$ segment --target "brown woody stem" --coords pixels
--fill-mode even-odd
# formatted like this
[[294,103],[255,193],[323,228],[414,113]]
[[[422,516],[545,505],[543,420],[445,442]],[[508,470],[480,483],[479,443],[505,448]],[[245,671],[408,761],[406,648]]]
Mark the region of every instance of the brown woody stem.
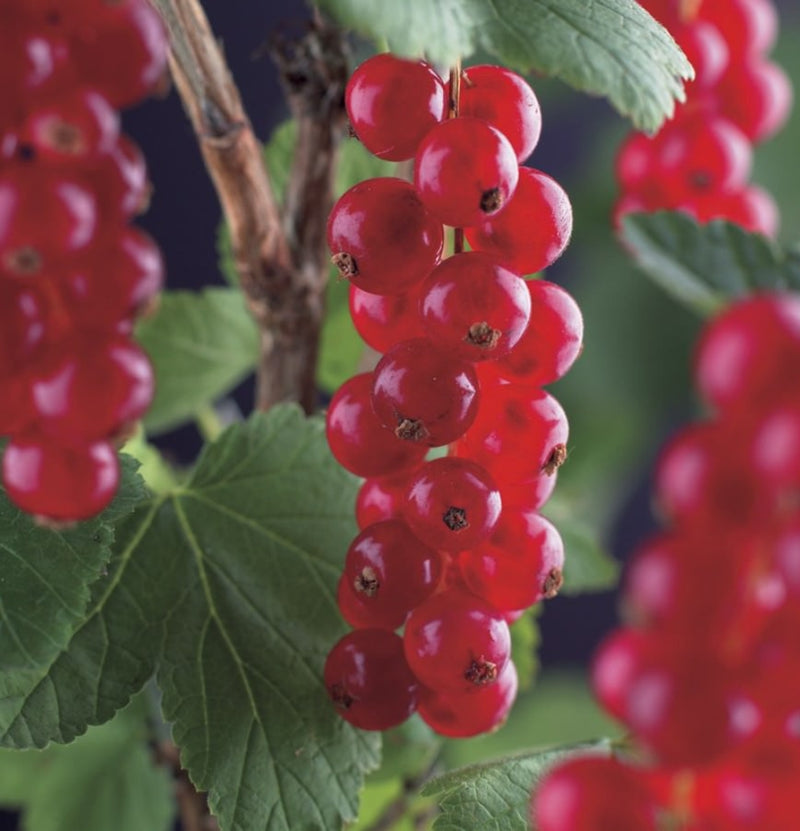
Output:
[[341,33],[317,19],[300,40],[279,43],[274,50],[298,133],[291,175],[283,206],[278,205],[262,157],[262,153],[221,50],[198,0],[152,0],[164,19],[171,37],[170,69],[195,132],[208,171],[218,195],[230,232],[235,262],[246,299],[261,332],[261,354],[257,373],[256,406],[264,411],[280,401],[299,401],[308,412],[315,406],[315,370],[328,270],[325,225],[333,200],[333,175],[345,122],[343,92],[348,70]]

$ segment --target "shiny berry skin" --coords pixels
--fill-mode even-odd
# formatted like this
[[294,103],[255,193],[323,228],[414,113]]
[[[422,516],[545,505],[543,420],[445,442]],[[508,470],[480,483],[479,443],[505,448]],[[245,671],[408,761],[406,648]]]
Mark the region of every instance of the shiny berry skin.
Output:
[[471,460],[447,457],[428,461],[410,478],[403,507],[403,517],[416,535],[433,548],[449,551],[465,550],[487,538],[495,527],[500,516],[502,505],[500,493],[491,477],[485,469]]
[[113,2],[101,3],[93,10],[91,27],[81,27],[72,45],[75,63],[82,78],[92,85],[116,108],[124,108],[136,103],[151,93],[162,79],[166,70],[168,37],[160,17],[150,5],[142,0],[130,0],[122,3]]
[[361,289],[376,294],[403,294],[424,279],[439,262],[443,246],[443,229],[441,223],[428,212],[412,186],[403,180],[386,177],[366,180],[350,188],[336,203],[328,219],[327,240],[334,262],[342,276]]
[[37,366],[32,388],[34,408],[40,428],[49,435],[64,441],[86,441],[113,437],[141,417],[151,402],[155,390],[152,367],[144,352],[126,337],[117,337],[101,343],[85,338],[79,338],[57,347]]
[[518,276],[499,265],[492,256],[479,252],[467,252],[449,257],[436,268],[421,286],[419,311],[426,334],[435,345],[465,360],[476,361],[500,358],[512,350],[521,338],[530,318],[531,297],[525,282]]
[[326,417],[326,432],[329,446],[334,456],[343,467],[359,476],[369,477],[386,475],[412,469],[421,463],[427,451],[427,446],[398,440],[394,434],[380,423],[372,408],[371,402],[372,374],[365,373],[353,377],[343,384],[331,400]]
[[485,467],[498,483],[517,484],[536,478],[542,473],[554,473],[565,460],[567,455],[568,423],[562,407],[552,396],[540,389],[516,384],[496,385],[482,397],[482,405],[473,425],[455,446],[457,454],[471,459]]
[[426,62],[403,59],[387,53],[372,56],[353,72],[345,90],[345,103],[349,119],[355,133],[369,151],[380,158],[390,161],[401,161],[413,158],[424,136],[446,116],[447,100],[443,82],[431,65]]
[[518,687],[518,675],[513,661],[509,660],[498,676],[496,682],[488,686],[477,687],[464,692],[437,692],[421,686],[418,711],[421,718],[440,735],[455,738],[465,738],[494,731],[503,725],[515,700]]
[[506,380],[533,386],[543,386],[558,380],[568,372],[583,350],[583,318],[577,303],[568,292],[556,284],[542,280],[527,280],[526,284],[531,300],[531,311],[530,320],[521,338],[511,353],[497,361],[495,368],[499,375]]
[[398,438],[408,443],[431,447],[448,444],[462,435],[472,423],[477,413],[479,400],[477,375],[472,364],[436,348],[426,338],[400,342],[383,357],[375,368],[372,391],[372,402],[375,413],[382,424],[393,431]]
[[472,249],[488,252],[496,257],[499,263],[517,274],[533,274],[551,265],[565,250],[572,232],[572,209],[568,196],[556,181],[540,171],[528,168],[521,168],[516,192],[509,206],[497,216],[486,218],[464,232]]
[[150,194],[150,188],[144,156],[138,146],[126,136],[122,136],[110,150],[86,166],[82,178],[85,183],[96,195],[97,201],[104,213],[108,211],[123,218],[128,219],[146,210]]
[[626,138],[617,152],[615,159],[615,174],[618,182],[624,191],[637,191],[647,183],[652,173],[652,167],[657,145],[657,139],[640,132],[632,132]]
[[20,140],[35,151],[39,159],[50,162],[73,162],[96,156],[112,148],[119,135],[119,116],[103,96],[89,89],[78,88],[68,96],[61,96],[57,100],[36,108],[29,115],[21,131]]
[[117,457],[111,445],[104,441],[74,445],[63,445],[33,432],[14,437],[6,447],[3,457],[3,483],[10,500],[25,512],[57,521],[76,521],[86,519],[98,513],[108,505],[113,497],[119,481],[119,467]]
[[732,55],[740,56],[762,54],[770,50],[776,39],[778,28],[777,12],[771,0],[703,0],[701,11],[702,18],[711,23],[719,30],[727,44]]
[[542,473],[540,475],[524,483],[511,485],[505,483],[501,488],[501,495],[504,508],[518,509],[525,512],[536,511],[546,503],[554,491],[557,480],[557,473],[550,474]]
[[800,295],[789,293],[764,293],[750,296],[731,305],[705,327],[695,354],[695,382],[700,393],[713,407],[720,411],[748,407],[753,401],[773,399],[783,389],[795,387],[800,380]]
[[408,293],[395,295],[383,295],[368,293],[351,284],[349,291],[349,309],[354,326],[367,345],[381,353],[389,351],[397,342],[418,337],[423,337],[425,333],[419,315],[419,287],[415,286]]
[[478,597],[454,587],[434,595],[412,611],[406,622],[403,638],[406,658],[412,671],[422,684],[437,692],[463,692],[495,683],[509,660],[511,643],[508,625],[499,613]]
[[467,227],[476,225],[501,211],[513,197],[519,177],[519,167],[513,148],[503,134],[480,119],[466,117],[447,120],[433,128],[422,141],[415,159],[414,178],[415,187],[427,209],[448,226]]
[[689,87],[690,95],[698,89],[707,90],[716,86],[729,66],[731,53],[720,31],[712,24],[702,20],[695,20],[687,25],[678,25],[670,30],[695,70],[695,78]]
[[751,185],[732,191],[692,199],[690,205],[685,206],[698,222],[704,223],[716,219],[722,219],[736,224],[746,230],[774,238],[779,230],[780,219],[777,204],[769,193],[755,185]]
[[516,511],[505,505],[502,515],[492,535],[485,541],[460,554],[459,567],[464,580],[469,589],[501,612],[524,609],[542,600],[554,597],[563,583],[564,547],[559,533],[551,523],[537,513]]
[[567,760],[550,772],[533,792],[530,813],[531,825],[540,831],[654,831],[658,829],[656,807],[650,795],[643,776],[634,769],[613,758],[599,757],[585,757]]
[[440,555],[416,538],[405,523],[395,518],[373,524],[361,532],[349,546],[339,589],[339,605],[345,619],[354,627],[395,629],[402,625],[409,613],[432,593],[438,585],[442,571],[442,561]]
[[528,83],[519,75],[503,67],[490,65],[480,65],[467,68],[462,71],[460,95],[459,116],[475,117],[486,121],[498,130],[508,139],[516,154],[519,162],[524,162],[536,147],[541,133],[542,119],[538,99]]
[[418,684],[411,672],[404,656],[402,640],[394,633],[380,629],[359,629],[346,634],[333,647],[328,655],[324,669],[324,681],[328,694],[340,716],[355,726],[367,730],[385,730],[404,722],[417,707]]
[[391,476],[374,477],[366,479],[359,489],[356,499],[356,521],[361,530],[376,522],[395,518],[400,516],[407,486],[409,471]]

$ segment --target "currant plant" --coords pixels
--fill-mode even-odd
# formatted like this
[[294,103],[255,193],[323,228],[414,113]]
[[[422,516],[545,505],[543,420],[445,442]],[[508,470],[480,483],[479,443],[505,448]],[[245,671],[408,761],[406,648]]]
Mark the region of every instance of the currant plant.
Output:
[[[769,189],[791,229],[795,135],[752,153],[788,116],[787,74],[768,58],[779,30],[772,5],[758,0],[636,4],[633,0],[366,4],[352,0],[321,0],[307,24],[270,40],[290,116],[261,147],[211,26],[194,0],[0,0],[0,453],[0,806],[20,811],[27,831],[166,831],[175,824],[232,831],[459,829],[789,829],[796,770],[796,682],[797,298],[800,276],[796,251],[749,232],[776,228]],[[151,239],[130,223],[151,196],[141,152],[120,130],[118,111],[169,87],[164,55],[170,43],[169,74],[192,126],[182,131],[188,159],[193,130],[221,207],[220,264],[226,283],[197,292],[162,288],[162,260]],[[591,673],[599,709],[581,679],[552,670],[562,631],[600,630],[574,595],[613,588],[619,566],[603,551],[630,480],[681,399],[695,323],[628,266],[631,256],[643,274],[708,321],[696,352],[695,381],[708,410],[672,439],[657,466],[655,490],[665,530],[640,547],[624,579],[624,627],[607,638]],[[619,216],[620,246],[608,221],[619,128],[560,84],[606,98],[635,128],[616,169],[672,200],[633,207],[683,209],[679,212]],[[189,424],[203,437],[193,461],[174,462],[167,430]],[[157,204],[184,221],[190,185],[154,182]],[[240,414],[250,403],[234,387],[252,373],[256,413]],[[228,60],[252,53],[224,35]],[[168,231],[158,235],[176,274]]]

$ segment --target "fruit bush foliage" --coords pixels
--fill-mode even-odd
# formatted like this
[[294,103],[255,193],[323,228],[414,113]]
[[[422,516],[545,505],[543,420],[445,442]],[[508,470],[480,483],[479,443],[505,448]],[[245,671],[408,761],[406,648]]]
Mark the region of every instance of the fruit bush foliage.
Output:
[[[442,743],[416,721],[385,736],[358,731],[341,721],[327,702],[321,676],[326,652],[344,629],[335,602],[336,581],[355,526],[352,509],[359,481],[336,466],[326,447],[323,423],[288,405],[230,427],[208,444],[190,472],[172,470],[140,433],[124,448],[122,487],[112,505],[96,519],[68,530],[41,529],[3,498],[0,502],[0,803],[25,809],[30,831],[65,829],[76,810],[82,829],[167,829],[172,817],[166,778],[147,761],[147,738],[162,715],[182,753],[182,762],[224,829],[338,829],[344,821],[364,830],[435,760],[448,772],[411,799],[410,813],[441,805],[436,828],[526,829],[530,785],[553,761],[591,738],[620,735],[589,701],[580,680],[545,674],[519,702],[507,727],[492,736],[461,743]],[[702,228],[683,215],[630,216],[622,227],[625,245],[643,271],[635,274],[611,235],[612,155],[626,128],[619,122],[578,138],[580,158],[563,182],[576,206],[576,231],[569,255],[589,333],[586,353],[558,392],[571,416],[574,452],[547,513],[563,533],[567,554],[564,593],[606,589],[615,582],[616,568],[595,540],[625,494],[625,480],[677,410],[688,410],[687,354],[700,322],[651,286],[642,273],[701,316],[756,287],[798,287],[800,272],[796,250],[715,222]],[[335,19],[402,54],[424,53],[441,64],[479,51],[492,61],[562,79],[577,89],[604,96],[639,128],[654,130],[669,113],[690,69],[672,41],[632,0],[541,0],[498,4],[483,0],[419,0],[389,5],[327,0],[319,5]],[[154,363],[158,393],[143,425],[150,434],[208,414],[208,407],[253,369],[258,337],[234,281],[223,230],[219,249],[230,285],[196,294],[165,291],[158,313],[138,326],[137,335]],[[354,372],[362,350],[347,315],[346,289],[332,281],[317,380],[329,392]],[[756,179],[774,193],[790,233],[798,224],[792,129],[757,156]],[[349,142],[338,170],[339,194],[361,179],[392,171]],[[512,631],[523,688],[533,683],[536,618],[528,615]],[[277,128],[264,152],[279,192],[293,147],[292,124]],[[96,790],[96,771],[113,768],[127,799]],[[566,98],[563,88],[549,82],[534,84],[547,112]],[[798,76],[797,53],[780,45],[777,58]],[[587,748],[605,757],[611,744],[599,739]],[[582,97],[572,104],[578,113],[591,105]]]

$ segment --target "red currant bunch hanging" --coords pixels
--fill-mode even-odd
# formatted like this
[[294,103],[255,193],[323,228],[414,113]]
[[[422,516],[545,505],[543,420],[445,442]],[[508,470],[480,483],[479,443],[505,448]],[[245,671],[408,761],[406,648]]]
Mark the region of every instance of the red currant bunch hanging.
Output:
[[163,266],[158,248],[145,234],[129,225],[131,218],[147,206],[148,184],[143,158],[134,144],[121,133],[117,109],[136,103],[157,88],[165,71],[167,40],[159,18],[145,0],[0,0],[0,232],[0,435],[11,437],[3,459],[3,483],[10,498],[24,510],[56,522],[89,518],[108,504],[116,490],[120,471],[113,446],[145,412],[153,395],[153,373],[148,359],[131,338],[134,319],[148,307],[161,287]]
[[655,497],[667,528],[637,551],[627,573],[623,602],[628,621],[602,644],[593,663],[593,689],[606,710],[624,724],[641,749],[637,766],[608,759],[577,759],[556,770],[535,792],[531,810],[532,822],[541,831],[562,831],[606,827],[622,828],[763,829],[786,831],[797,826],[791,810],[800,770],[800,746],[797,726],[800,713],[800,419],[800,295],[758,294],[732,305],[705,328],[696,351],[695,383],[711,414],[679,432],[664,448],[655,472]]
[[[324,671],[330,697],[344,718],[361,727],[385,730],[417,710],[430,727],[447,736],[468,736],[494,729],[505,720],[516,695],[518,679],[510,654],[509,622],[527,607],[558,593],[565,553],[558,531],[537,512],[553,491],[556,469],[565,460],[569,426],[561,406],[540,387],[563,377],[582,350],[582,314],[568,293],[553,283],[523,278],[550,265],[564,251],[572,229],[571,206],[562,188],[546,174],[520,165],[536,147],[542,127],[535,93],[521,77],[499,66],[480,66],[454,70],[446,84],[429,64],[383,54],[365,61],[352,76],[345,95],[353,132],[374,154],[388,160],[414,160],[414,182],[382,177],[355,184],[335,205],[328,222],[328,240],[334,264],[351,283],[350,309],[357,332],[382,356],[374,370],[348,380],[333,397],[327,413],[327,437],[334,456],[346,469],[365,478],[355,508],[361,531],[349,548],[338,590],[340,613],[355,629],[333,646]],[[447,456],[427,461],[430,448],[447,447]],[[453,239],[452,254],[443,259],[446,239]],[[383,681],[391,652],[391,684]]]
[[628,212],[676,208],[689,214],[702,223],[719,217],[738,224],[746,229],[774,236],[778,226],[778,210],[769,193],[748,183],[752,159],[752,146],[771,137],[786,121],[792,102],[792,89],[784,70],[766,57],[777,36],[777,14],[771,0],[640,0],[640,4],[669,30],[695,67],[696,79],[687,86],[687,100],[655,137],[632,133],[618,152],[616,169],[621,191],[615,210],[616,222]]

